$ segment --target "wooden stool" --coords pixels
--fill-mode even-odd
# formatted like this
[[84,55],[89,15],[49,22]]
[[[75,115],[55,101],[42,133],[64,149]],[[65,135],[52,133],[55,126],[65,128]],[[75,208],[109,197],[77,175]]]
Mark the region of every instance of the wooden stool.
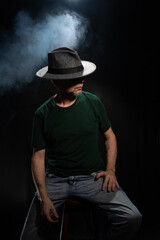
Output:
[[[71,211],[72,208],[75,207],[79,208],[85,206],[86,206],[88,210],[90,207],[91,211],[92,217],[94,213],[93,208],[91,204],[83,200],[72,198],[70,199],[68,199],[65,203],[63,207],[62,219],[61,226],[60,236],[60,240],[67,240],[67,236],[69,220],[70,215]],[[94,228],[94,239],[96,239],[96,228]],[[93,222],[94,225],[94,220]],[[92,218],[94,219],[94,217]]]

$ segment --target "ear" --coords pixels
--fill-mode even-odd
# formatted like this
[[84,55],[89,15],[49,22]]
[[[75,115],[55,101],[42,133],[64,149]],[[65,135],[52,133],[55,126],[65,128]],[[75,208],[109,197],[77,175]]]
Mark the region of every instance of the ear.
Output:
[[51,80],[51,84],[52,83],[54,87],[57,87],[56,82],[55,80]]

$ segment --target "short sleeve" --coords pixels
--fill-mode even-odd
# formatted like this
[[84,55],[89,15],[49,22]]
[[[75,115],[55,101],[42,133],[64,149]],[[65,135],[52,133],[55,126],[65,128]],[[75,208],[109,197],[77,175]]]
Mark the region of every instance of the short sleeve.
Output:
[[99,123],[100,129],[104,132],[108,130],[111,126],[111,124],[108,117],[106,110],[102,102],[98,99],[98,113]]
[[43,114],[42,116],[41,112],[36,111],[34,116],[33,123],[32,132],[31,147],[36,149],[37,150],[45,149],[46,147],[46,143],[44,137],[44,123]]

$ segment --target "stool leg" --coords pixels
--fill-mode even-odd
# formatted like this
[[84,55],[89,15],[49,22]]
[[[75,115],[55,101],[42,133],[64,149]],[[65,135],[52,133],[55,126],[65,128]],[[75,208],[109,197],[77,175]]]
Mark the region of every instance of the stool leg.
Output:
[[69,213],[70,212],[66,211],[65,207],[66,209],[66,204],[64,204],[63,209],[62,218],[61,225],[60,236],[60,240],[67,240],[67,234],[69,219]]
[[98,235],[97,224],[97,216],[96,211],[92,205],[91,210],[91,214],[92,220],[94,231],[93,235],[93,239],[96,240],[98,239]]

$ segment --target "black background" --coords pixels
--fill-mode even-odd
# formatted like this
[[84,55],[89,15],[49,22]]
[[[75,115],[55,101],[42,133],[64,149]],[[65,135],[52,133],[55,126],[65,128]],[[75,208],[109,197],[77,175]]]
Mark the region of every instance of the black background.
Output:
[[[97,71],[85,81],[84,91],[89,91],[98,95],[105,105],[112,123],[112,127],[117,137],[118,145],[117,174],[119,182],[131,199],[139,209],[143,215],[143,223],[140,235],[143,239],[158,239],[160,223],[159,174],[160,147],[159,88],[158,82],[159,76],[159,58],[158,54],[159,48],[159,17],[158,6],[152,1],[104,0],[50,1],[38,0],[14,1],[5,1],[1,7],[1,22],[0,26],[1,34],[1,43],[4,43],[4,36],[11,36],[14,28],[14,19],[17,13],[21,10],[27,10],[34,19],[41,10],[49,11],[60,6],[66,9],[71,9],[88,18],[90,25],[86,44],[78,49],[81,58],[95,62],[97,66]],[[40,80],[35,77],[33,81],[17,90],[13,88],[11,91],[5,91],[0,97],[0,157],[1,161],[0,174],[1,191],[0,192],[1,207],[0,214],[5,227],[6,239],[18,239],[22,228],[27,211],[35,189],[33,184],[30,170],[31,152],[30,143],[32,123],[34,111],[40,104],[51,96],[55,91],[49,81]],[[101,143],[102,155],[104,150]]]

